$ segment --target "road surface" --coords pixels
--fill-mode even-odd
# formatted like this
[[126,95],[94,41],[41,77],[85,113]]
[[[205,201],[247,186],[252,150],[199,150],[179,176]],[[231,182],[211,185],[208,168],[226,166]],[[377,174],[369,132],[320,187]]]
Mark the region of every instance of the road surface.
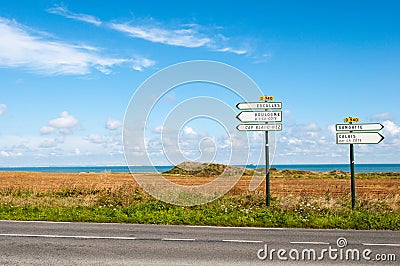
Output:
[[349,264],[362,265],[397,265],[400,258],[400,231],[317,230],[307,229],[250,228],[155,225],[124,224],[79,223],[30,222],[10,221],[0,221],[0,265],[197,265],[285,265],[290,264],[313,265]]

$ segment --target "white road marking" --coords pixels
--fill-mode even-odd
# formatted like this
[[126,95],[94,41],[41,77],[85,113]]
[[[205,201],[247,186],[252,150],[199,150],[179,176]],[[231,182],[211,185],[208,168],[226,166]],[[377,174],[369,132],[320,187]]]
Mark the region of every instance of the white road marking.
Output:
[[196,239],[192,239],[176,238],[163,238],[160,240],[165,241],[196,241]]
[[384,243],[362,243],[362,245],[369,246],[387,246],[400,247],[400,244]]
[[219,226],[215,226],[197,225],[183,225],[184,227],[195,228],[207,228],[224,229],[235,229],[252,230],[286,230],[289,228],[275,228],[257,227],[235,227]]
[[29,237],[48,238],[61,238],[80,239],[101,239],[120,240],[134,240],[137,238],[135,237],[127,237],[107,236],[82,236],[76,235],[78,236],[68,235],[48,235],[28,234],[0,234],[0,236],[11,237]]
[[228,242],[243,243],[263,243],[263,241],[255,240],[240,240],[232,239],[228,239],[226,240],[222,240],[222,242]]
[[4,222],[17,223],[40,223],[57,224],[71,224],[72,222],[55,221],[43,221],[37,220],[27,221],[11,220],[0,220],[0,222]]
[[292,244],[305,244],[320,245],[328,245],[331,243],[321,242],[289,242]]

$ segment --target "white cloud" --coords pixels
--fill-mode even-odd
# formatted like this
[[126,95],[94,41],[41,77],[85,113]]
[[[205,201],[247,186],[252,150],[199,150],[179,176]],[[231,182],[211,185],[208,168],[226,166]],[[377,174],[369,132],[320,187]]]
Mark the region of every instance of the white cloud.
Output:
[[110,23],[109,26],[110,28],[127,34],[132,37],[137,38],[143,39],[151,42],[191,48],[200,47],[207,45],[206,44],[211,42],[211,39],[203,36],[197,32],[194,28],[176,29],[172,30],[154,26],[142,25],[138,25],[134,26],[126,24],[116,23]]
[[382,123],[384,127],[384,129],[382,131],[383,133],[391,136],[395,136],[399,134],[400,134],[400,126],[396,125],[393,121],[387,120]]
[[45,135],[53,133],[55,130],[55,128],[50,126],[44,126],[40,128],[40,133],[43,135]]
[[196,133],[193,128],[189,127],[187,127],[187,126],[183,128],[183,135],[186,136],[195,136],[197,135],[197,131]]
[[[0,67],[22,67],[41,74],[48,75],[84,75],[90,73],[92,68],[96,69],[105,74],[111,73],[111,68],[123,64],[135,61],[137,59],[115,58],[100,55],[95,53],[95,48],[85,45],[75,45],[50,39],[48,35],[44,34],[35,34],[28,32],[27,28],[13,21],[0,17],[0,35],[4,40],[0,42]],[[151,64],[144,59],[141,59],[142,64],[133,63],[143,68]]]
[[391,117],[390,113],[386,112],[382,112],[384,113],[374,114],[372,117],[372,119],[383,120],[387,120],[391,119]]
[[122,128],[123,122],[121,120],[111,119],[112,118],[108,119],[107,123],[106,124],[106,128],[110,130],[119,130]]
[[58,146],[60,144],[64,143],[65,139],[66,138],[61,137],[57,137],[55,138],[49,138],[43,139],[40,143],[38,147],[41,148],[54,148]]
[[[202,33],[201,30],[208,32],[213,30],[197,24],[183,24],[173,28],[160,25],[160,23],[155,23],[153,18],[150,23],[136,23],[136,25],[132,25],[132,23],[118,23],[114,22],[108,23],[104,23],[98,18],[92,15],[73,13],[64,6],[56,6],[47,10],[50,13],[59,15],[68,18],[89,23],[98,26],[104,26],[126,34],[132,37],[149,41],[155,43],[191,48],[206,47],[214,51],[233,53],[239,55],[249,54],[250,53],[248,49],[240,48],[240,49],[232,47],[229,43],[234,43],[229,38],[219,33],[209,34]],[[134,59],[133,69],[140,71],[146,66],[136,63]],[[221,27],[215,27],[213,28],[221,29]]]
[[155,127],[152,132],[157,133],[165,133],[163,132],[167,131],[167,127],[163,126],[164,125],[160,125],[156,127]]
[[76,155],[80,155],[81,153],[80,149],[79,148],[75,148],[74,151],[75,156]]
[[2,151],[0,153],[1,156],[6,157],[16,157],[24,155],[20,152],[3,151]]
[[70,129],[75,128],[78,124],[78,120],[67,112],[68,111],[63,111],[58,118],[53,119],[49,121],[49,124],[54,127],[60,129]]
[[233,53],[239,55],[249,54],[250,53],[248,49],[240,48],[235,48],[229,45],[230,40],[220,34],[216,34],[212,36],[203,33],[199,30],[202,29],[208,32],[211,30],[196,24],[191,24],[181,25],[174,29],[169,28],[158,25],[134,25],[126,23],[109,23],[108,27],[112,29],[126,34],[131,37],[146,40],[154,43],[158,43],[189,48],[193,48],[206,47],[213,51]]
[[139,71],[143,71],[144,68],[150,67],[154,65],[155,65],[156,62],[152,60],[145,58],[137,58],[132,60],[133,66],[131,67],[135,70]]
[[218,51],[223,52],[228,52],[240,55],[246,54],[249,52],[245,49],[237,49],[230,47],[226,47],[218,49]]
[[287,142],[288,145],[302,145],[303,143],[303,141],[297,138],[291,137],[293,138],[289,138]]
[[336,133],[336,126],[334,125],[329,125],[328,127],[328,131],[333,135],[337,134]]
[[4,104],[0,104],[0,116],[4,114],[5,113],[7,109],[7,105]]
[[91,15],[81,14],[74,13],[70,11],[65,7],[61,6],[57,6],[52,8],[47,9],[48,12],[54,14],[60,15],[64,17],[76,20],[85,22],[96,25],[96,26],[100,26],[102,22],[101,21],[101,20]]
[[5,157],[9,157],[10,155],[10,153],[5,151],[1,151],[0,154],[1,156]]
[[90,134],[86,139],[91,142],[95,144],[103,144],[109,141],[108,138],[101,136],[98,134]]

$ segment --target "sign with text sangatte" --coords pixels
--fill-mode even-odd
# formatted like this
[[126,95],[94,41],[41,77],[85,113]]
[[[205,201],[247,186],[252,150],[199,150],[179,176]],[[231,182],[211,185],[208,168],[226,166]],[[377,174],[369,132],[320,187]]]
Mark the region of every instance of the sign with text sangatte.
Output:
[[281,131],[282,129],[282,124],[278,123],[280,124],[241,124],[237,126],[237,129],[240,131]]
[[382,135],[377,132],[366,132],[360,133],[356,132],[358,133],[337,133],[336,136],[336,143],[339,144],[377,144],[381,142],[384,138]]
[[241,102],[236,105],[237,108],[242,110],[245,109],[281,109],[282,107],[282,102]]
[[245,111],[240,113],[237,115],[237,119],[238,119],[242,122],[281,122],[282,120],[282,111],[268,111],[260,112],[262,111],[256,112],[258,111],[252,112],[247,112]]
[[363,123],[361,124],[336,124],[336,131],[379,131],[385,127],[382,124],[378,123]]

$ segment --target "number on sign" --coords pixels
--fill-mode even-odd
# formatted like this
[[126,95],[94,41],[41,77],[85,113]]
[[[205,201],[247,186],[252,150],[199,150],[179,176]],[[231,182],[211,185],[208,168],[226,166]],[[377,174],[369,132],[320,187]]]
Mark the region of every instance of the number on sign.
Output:
[[361,120],[359,118],[349,117],[345,118],[344,117],[344,122],[349,122],[347,123],[354,122],[358,122]]
[[260,101],[273,101],[274,100],[274,96],[260,96]]

